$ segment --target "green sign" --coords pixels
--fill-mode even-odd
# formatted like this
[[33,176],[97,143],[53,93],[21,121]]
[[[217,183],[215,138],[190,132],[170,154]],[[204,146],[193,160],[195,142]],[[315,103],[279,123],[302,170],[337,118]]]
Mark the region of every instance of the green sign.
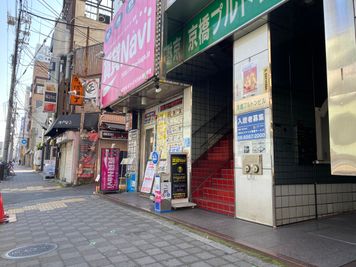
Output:
[[173,69],[174,67],[207,48],[218,41],[234,32],[249,22],[257,18],[270,9],[287,0],[215,0],[184,26],[183,30],[168,39],[168,43],[165,49],[165,59],[167,71]]

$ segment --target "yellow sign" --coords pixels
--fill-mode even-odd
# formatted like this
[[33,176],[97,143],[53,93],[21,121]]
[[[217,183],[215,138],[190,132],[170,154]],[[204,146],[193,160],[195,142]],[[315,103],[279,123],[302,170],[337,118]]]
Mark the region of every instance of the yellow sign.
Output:
[[264,94],[248,97],[234,102],[234,114],[236,115],[248,112],[266,108],[270,107],[270,94],[269,92]]
[[71,86],[71,91],[72,93],[70,97],[70,105],[78,105],[82,106],[84,102],[84,90],[81,82],[78,76],[77,75],[73,75],[72,77]]

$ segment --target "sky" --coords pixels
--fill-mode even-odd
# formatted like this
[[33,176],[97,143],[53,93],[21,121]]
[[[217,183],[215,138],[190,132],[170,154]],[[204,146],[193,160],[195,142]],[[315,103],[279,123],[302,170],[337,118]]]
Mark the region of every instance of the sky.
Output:
[[[16,0],[0,0],[0,141],[4,140],[6,121],[7,103],[8,103],[12,69],[11,64],[11,56],[14,52],[15,32],[15,26],[7,26],[7,16],[8,12],[12,16],[17,16],[16,10]],[[30,31],[30,39],[26,51],[21,53],[19,69],[17,77],[19,78],[31,61],[32,57],[35,53],[36,45],[41,44],[53,27],[55,23],[32,16]],[[27,2],[28,8],[30,12],[43,16],[47,18],[56,19],[58,14],[62,8],[62,0],[23,0],[23,2]],[[24,112],[22,105],[25,103],[25,92],[26,86],[31,86],[33,68],[29,67],[26,72],[20,80],[15,90],[18,92],[19,103],[18,104],[19,109],[18,111],[19,115],[17,119],[19,121]],[[50,45],[50,37],[45,44]]]

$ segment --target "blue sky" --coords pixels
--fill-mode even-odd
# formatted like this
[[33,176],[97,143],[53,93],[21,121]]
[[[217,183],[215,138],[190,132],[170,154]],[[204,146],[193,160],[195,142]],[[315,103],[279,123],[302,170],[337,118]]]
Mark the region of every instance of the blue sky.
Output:
[[[12,16],[17,16],[15,10],[16,0],[0,0],[0,89],[0,141],[3,141],[5,132],[7,104],[9,96],[10,83],[11,79],[11,61],[10,59],[14,49],[15,31],[15,26],[7,26],[7,12]],[[22,74],[31,60],[31,53],[35,55],[35,48],[38,43],[42,44],[43,40],[53,27],[54,23],[34,17],[32,19],[30,30],[30,38],[29,45],[27,46],[30,51],[23,52],[21,55],[21,59],[18,71],[18,78]],[[62,0],[54,0],[50,1],[44,0],[27,0],[29,10],[33,13],[49,18],[55,19],[56,15],[54,14],[60,12],[62,8]],[[31,85],[32,74],[33,68],[29,67],[25,74],[21,79],[16,89],[18,93],[19,99],[22,104],[25,102],[24,97],[25,87]],[[22,110],[21,103],[18,103],[20,117],[24,113],[24,110]],[[50,39],[48,39],[46,44],[50,45]],[[52,9],[50,9],[46,3],[49,3]]]

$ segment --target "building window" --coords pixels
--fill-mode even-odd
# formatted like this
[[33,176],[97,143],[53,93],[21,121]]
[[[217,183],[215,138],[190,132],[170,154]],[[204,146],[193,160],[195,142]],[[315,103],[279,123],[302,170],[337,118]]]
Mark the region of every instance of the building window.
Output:
[[88,18],[102,22],[108,24],[110,23],[113,12],[112,7],[112,0],[100,0],[102,1],[96,0],[87,0],[85,6],[85,16]]

